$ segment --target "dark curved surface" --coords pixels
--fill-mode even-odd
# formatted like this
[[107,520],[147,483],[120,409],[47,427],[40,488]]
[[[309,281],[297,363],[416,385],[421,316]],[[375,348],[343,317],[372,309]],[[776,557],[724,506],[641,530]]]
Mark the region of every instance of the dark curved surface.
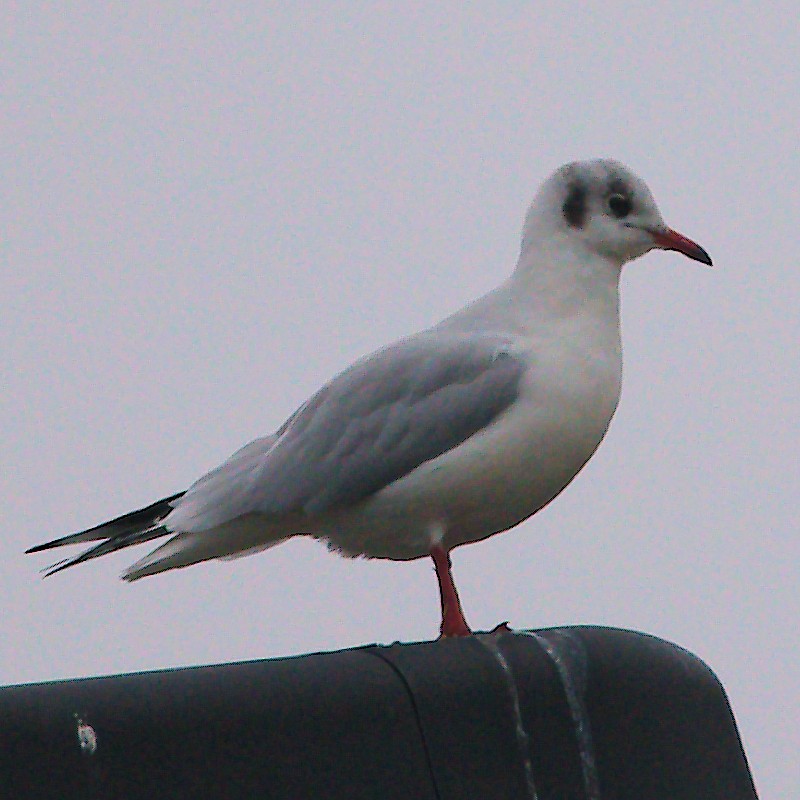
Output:
[[[449,800],[459,798],[523,798],[530,800],[753,800],[756,795],[723,687],[704,663],[677,646],[643,634],[595,627],[575,627],[419,644],[372,647],[291,658],[0,688],[0,773],[7,796],[17,798],[315,798]],[[82,722],[83,746],[77,734]]]

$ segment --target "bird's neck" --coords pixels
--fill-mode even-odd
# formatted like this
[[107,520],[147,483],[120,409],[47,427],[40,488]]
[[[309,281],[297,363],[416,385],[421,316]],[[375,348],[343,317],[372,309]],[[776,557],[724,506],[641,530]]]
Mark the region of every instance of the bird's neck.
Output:
[[579,243],[565,239],[550,238],[546,243],[539,242],[536,247],[523,249],[515,270],[507,283],[518,317],[530,319],[532,325],[548,325],[557,320],[576,319],[607,321],[616,325],[619,314],[619,283],[621,266],[612,260],[590,252]]

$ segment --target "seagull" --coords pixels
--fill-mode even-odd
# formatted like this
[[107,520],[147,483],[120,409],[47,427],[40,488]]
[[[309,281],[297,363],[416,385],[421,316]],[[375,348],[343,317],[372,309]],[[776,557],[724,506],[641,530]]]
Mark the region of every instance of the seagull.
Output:
[[542,184],[526,215],[517,267],[504,283],[432,327],[391,344],[355,362],[308,399],[273,434],[254,440],[182,492],[87,530],[29,548],[28,554],[63,545],[101,541],[78,555],[53,565],[47,575],[121,549],[163,537],[170,538],[122,573],[126,582],[212,559],[233,558],[261,551],[299,535],[314,537],[344,555],[399,560],[431,557],[438,580],[441,608],[441,638],[471,635],[451,573],[450,550],[511,529],[551,502],[575,477],[603,440],[620,398],[622,364],[619,313],[619,283],[622,266],[656,248],[676,251],[710,267],[711,257],[696,243],[666,226],[648,186],[627,167],[609,158],[566,163]]

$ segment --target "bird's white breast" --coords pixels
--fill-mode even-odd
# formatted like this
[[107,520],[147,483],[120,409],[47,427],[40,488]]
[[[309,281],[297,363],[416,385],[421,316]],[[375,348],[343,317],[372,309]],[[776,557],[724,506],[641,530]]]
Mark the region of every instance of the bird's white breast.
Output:
[[452,450],[424,464],[356,507],[331,520],[323,535],[344,552],[400,560],[427,555],[433,537],[441,534],[447,547],[481,539],[515,525],[548,503],[570,482],[596,449],[605,433],[620,397],[621,363],[618,326],[614,319],[598,337],[596,330],[587,336],[587,321],[578,319],[550,325],[545,334],[515,337],[513,350],[528,363],[518,400],[494,423]]

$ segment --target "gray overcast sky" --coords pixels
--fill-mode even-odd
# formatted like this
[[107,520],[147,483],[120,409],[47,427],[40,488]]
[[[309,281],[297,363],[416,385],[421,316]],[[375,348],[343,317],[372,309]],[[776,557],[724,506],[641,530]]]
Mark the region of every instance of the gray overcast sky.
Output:
[[684,645],[710,663],[728,690],[762,798],[791,798],[800,788],[797,499],[798,403],[799,36],[795,3],[679,3],[654,13],[647,4],[405,3],[70,4],[6,3],[2,15],[3,130],[0,355],[4,380],[0,403],[4,465],[0,478],[4,519],[0,567],[6,602],[0,625],[0,682],[9,683],[282,655],[382,641],[432,639],[437,627],[437,590],[429,561],[400,564],[343,560],[304,540],[234,563],[205,564],[126,586],[117,574],[145,551],[128,551],[41,581],[47,556],[22,556],[27,546],[107,519],[182,488],[248,440],[275,428],[318,385],[364,352],[429,324],[499,282],[514,267],[523,213],[539,182],[563,161],[606,154],[624,161],[648,181],[668,223],[705,246],[716,262],[713,271],[674,254],[654,253],[626,268],[623,283],[624,384],[622,401],[605,442],[584,472],[554,504],[514,531],[456,551],[453,565],[469,621],[481,629],[506,619],[519,628],[590,622],[644,630]]

